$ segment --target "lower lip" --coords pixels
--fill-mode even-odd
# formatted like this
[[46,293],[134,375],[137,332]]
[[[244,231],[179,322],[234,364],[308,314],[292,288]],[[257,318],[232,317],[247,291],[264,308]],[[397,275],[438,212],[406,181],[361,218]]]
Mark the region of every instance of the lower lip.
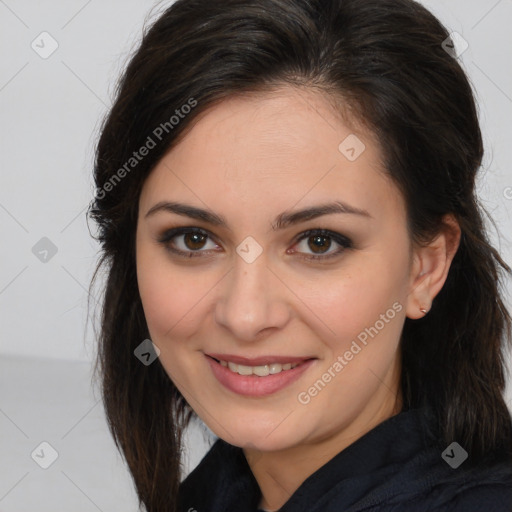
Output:
[[289,370],[284,370],[277,374],[260,377],[255,375],[243,376],[231,371],[210,357],[206,356],[213,373],[219,382],[232,392],[246,396],[260,397],[273,394],[291,384],[295,381],[314,363],[314,359],[308,360]]

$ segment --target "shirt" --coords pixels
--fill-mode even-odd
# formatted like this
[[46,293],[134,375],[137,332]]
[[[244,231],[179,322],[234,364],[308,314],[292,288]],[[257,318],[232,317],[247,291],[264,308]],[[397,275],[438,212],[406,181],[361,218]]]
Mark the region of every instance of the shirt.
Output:
[[[278,512],[497,512],[512,512],[512,461],[493,463],[472,467],[465,458],[463,447],[452,443],[443,449],[433,431],[433,415],[429,407],[404,411],[384,421],[340,452],[306,479]],[[180,485],[179,494],[180,512],[257,512],[261,497],[261,492],[241,449],[218,439],[198,465]]]

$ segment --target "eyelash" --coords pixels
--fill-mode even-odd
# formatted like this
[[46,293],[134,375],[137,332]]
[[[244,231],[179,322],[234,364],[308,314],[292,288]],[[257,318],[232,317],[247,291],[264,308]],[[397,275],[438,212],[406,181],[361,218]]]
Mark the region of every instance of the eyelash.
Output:
[[[336,251],[325,256],[314,255],[304,256],[299,256],[303,259],[308,260],[327,260],[340,255],[347,249],[353,248],[353,244],[351,240],[344,236],[338,233],[323,229],[313,229],[301,233],[293,245],[295,245],[305,239],[315,236],[321,236],[333,239],[333,240],[342,247]],[[188,258],[193,257],[204,257],[200,254],[208,251],[203,250],[191,251],[184,251],[171,247],[170,243],[172,239],[185,234],[197,234],[204,235],[213,240],[215,239],[206,231],[202,229],[193,227],[182,227],[180,228],[174,228],[167,231],[158,239],[158,242],[165,246],[166,249],[179,256]]]

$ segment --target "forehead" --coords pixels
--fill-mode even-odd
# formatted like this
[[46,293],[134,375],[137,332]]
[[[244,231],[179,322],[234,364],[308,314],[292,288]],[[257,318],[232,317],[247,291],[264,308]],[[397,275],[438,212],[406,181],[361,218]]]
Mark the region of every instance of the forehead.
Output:
[[[380,149],[373,134],[352,122],[345,122],[327,97],[316,91],[289,87],[255,95],[234,97],[222,101],[198,115],[188,128],[185,136],[159,162],[146,181],[140,202],[149,208],[155,201],[187,197],[197,203],[202,202],[217,211],[241,207],[281,211],[299,202],[301,207],[318,202],[318,199],[343,200],[363,209],[378,205],[394,188],[382,170]],[[346,140],[355,148],[357,158],[347,158]]]
[[[204,154],[224,160],[228,169],[232,170],[252,158],[256,159],[255,163],[266,160],[284,160],[291,153],[295,156],[316,154],[320,151],[337,154],[339,142],[355,131],[355,119],[342,120],[339,112],[335,110],[329,96],[313,89],[291,87],[280,87],[269,91],[240,95],[226,99],[203,112],[194,120],[185,144],[178,144],[176,154],[193,148],[198,151],[188,155],[191,158],[200,157]],[[239,153],[246,157],[240,162],[233,160]],[[374,136],[369,132],[363,135],[359,132],[360,137],[367,139]]]

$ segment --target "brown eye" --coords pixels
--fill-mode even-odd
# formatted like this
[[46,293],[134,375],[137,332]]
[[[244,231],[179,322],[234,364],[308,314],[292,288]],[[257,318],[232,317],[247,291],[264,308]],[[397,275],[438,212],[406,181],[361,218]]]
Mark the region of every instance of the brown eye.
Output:
[[[178,255],[188,257],[203,256],[203,253],[209,251],[205,250],[206,243],[210,237],[208,233],[198,228],[190,228],[175,228],[168,231],[158,240],[161,243],[170,251]],[[212,249],[216,248],[216,244],[211,243],[215,246]]]
[[328,250],[332,244],[329,237],[322,235],[317,235],[308,238],[308,246],[313,252],[323,254],[323,252]]
[[[193,227],[183,227],[170,229],[158,240],[167,250],[176,255],[189,258],[194,257],[209,256],[212,250],[217,250],[218,245],[213,242],[212,237],[209,233],[199,228]],[[292,253],[296,252],[301,254],[303,259],[308,260],[325,260],[339,255],[347,249],[353,248],[351,240],[338,233],[327,230],[317,229],[313,229],[301,234],[295,246],[302,246],[300,250],[293,250]],[[210,239],[213,247],[208,248],[207,244]],[[330,248],[338,246],[336,250],[329,252]]]
[[[302,234],[296,245],[304,250],[298,250],[293,252],[306,253],[303,259],[318,260],[326,259],[340,255],[344,251],[353,247],[352,241],[340,234],[326,230],[316,229],[314,230],[310,230]],[[333,243],[339,245],[339,248],[329,253],[328,251],[332,247]],[[313,255],[308,256],[307,251],[311,251]]]
[[205,240],[207,239],[207,235],[202,234],[198,233],[187,233],[183,235],[183,240],[184,244],[187,248],[191,250],[195,250],[202,249],[204,245]]

